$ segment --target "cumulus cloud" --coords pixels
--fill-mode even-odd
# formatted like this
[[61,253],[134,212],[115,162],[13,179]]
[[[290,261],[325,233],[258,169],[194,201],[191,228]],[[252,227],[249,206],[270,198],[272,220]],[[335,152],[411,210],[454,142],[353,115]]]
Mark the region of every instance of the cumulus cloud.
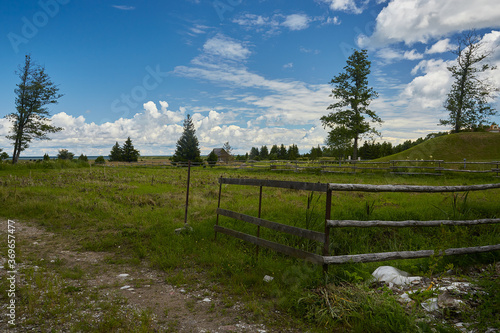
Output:
[[493,0],[444,0],[440,1],[428,0],[415,1],[411,0],[393,0],[378,14],[374,33],[370,36],[360,36],[358,42],[361,47],[376,47],[401,42],[410,45],[417,42],[426,43],[432,39],[441,37],[455,32],[459,32],[473,27],[477,29],[500,26],[500,2]]

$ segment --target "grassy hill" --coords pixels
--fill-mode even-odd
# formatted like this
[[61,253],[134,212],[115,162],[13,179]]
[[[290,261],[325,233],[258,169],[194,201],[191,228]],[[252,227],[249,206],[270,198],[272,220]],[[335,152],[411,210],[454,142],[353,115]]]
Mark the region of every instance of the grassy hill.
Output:
[[465,133],[452,134],[439,137],[426,141],[416,146],[402,152],[379,159],[383,161],[390,160],[401,160],[408,159],[412,160],[419,159],[431,159],[449,161],[461,161],[465,158],[469,161],[496,161],[500,160],[500,133],[478,132],[469,132]]

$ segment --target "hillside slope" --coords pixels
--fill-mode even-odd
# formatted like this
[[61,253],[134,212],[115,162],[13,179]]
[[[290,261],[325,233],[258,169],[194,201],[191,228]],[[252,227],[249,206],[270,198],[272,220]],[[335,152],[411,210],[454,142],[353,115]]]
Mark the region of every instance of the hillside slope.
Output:
[[500,160],[500,133],[478,132],[469,132],[465,133],[452,134],[439,137],[426,141],[416,146],[402,152],[379,159],[382,160],[403,160],[408,159],[412,160],[419,159],[429,159],[449,161],[461,161],[465,158],[470,161],[496,161]]

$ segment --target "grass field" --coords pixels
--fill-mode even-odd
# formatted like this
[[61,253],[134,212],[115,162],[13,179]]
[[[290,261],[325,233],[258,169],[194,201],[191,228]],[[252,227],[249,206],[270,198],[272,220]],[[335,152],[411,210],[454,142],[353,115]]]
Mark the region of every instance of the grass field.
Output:
[[[458,272],[466,272],[472,267],[494,265],[500,257],[499,251],[475,255],[407,260],[378,263],[331,266],[326,278],[321,268],[262,249],[257,259],[253,245],[222,235],[215,242],[213,227],[215,223],[219,187],[217,181],[220,176],[339,183],[442,185],[458,185],[492,183],[492,178],[472,175],[447,175],[437,178],[420,176],[414,177],[377,174],[335,175],[330,174],[257,171],[219,168],[192,168],[188,220],[193,232],[177,234],[173,230],[183,226],[184,219],[187,169],[170,167],[94,166],[69,167],[65,164],[49,163],[36,166],[3,166],[0,170],[0,218],[32,221],[52,232],[62,235],[85,251],[102,251],[120,254],[132,265],[146,260],[154,267],[168,273],[172,284],[195,284],[198,276],[183,275],[183,270],[196,269],[206,280],[217,282],[218,293],[238,296],[244,303],[248,311],[265,321],[275,309],[288,314],[295,320],[291,325],[306,328],[310,331],[429,332],[433,329],[446,332],[455,330],[436,320],[420,320],[426,315],[417,307],[403,308],[389,291],[370,289],[369,276],[379,265],[392,265],[413,275],[438,276],[452,267]],[[332,219],[350,219],[407,220],[500,218],[500,189],[480,192],[433,194],[401,194],[333,193]],[[392,251],[430,249],[498,244],[500,237],[497,225],[468,227],[408,228],[397,230],[386,228],[362,229],[346,228],[332,233],[332,254],[349,254]],[[269,220],[319,231],[323,230],[325,203],[324,195],[281,189],[264,189],[262,217]],[[224,185],[221,207],[256,216],[258,208],[258,188]],[[499,320],[487,314],[500,311],[497,292],[481,300],[484,310],[469,318],[464,314],[453,314],[483,327],[499,327]],[[262,236],[273,241],[319,253],[319,245],[294,238],[263,231]],[[220,224],[255,234],[255,229],[221,216]],[[498,279],[491,279],[498,273],[492,272],[484,280],[493,282],[484,288],[498,289]],[[277,331],[285,330],[291,323],[275,323]],[[274,277],[273,283],[262,282],[265,275]]]

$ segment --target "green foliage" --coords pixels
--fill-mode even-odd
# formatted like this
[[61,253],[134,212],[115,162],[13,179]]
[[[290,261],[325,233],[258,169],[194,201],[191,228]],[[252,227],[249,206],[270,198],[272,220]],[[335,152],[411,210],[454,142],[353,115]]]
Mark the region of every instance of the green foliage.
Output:
[[208,164],[212,167],[217,163],[218,159],[217,155],[215,153],[213,149],[209,155],[208,154],[207,160]]
[[75,154],[70,152],[66,149],[62,149],[60,150],[59,151],[57,157],[60,160],[73,160],[74,155]]
[[[367,50],[355,50],[348,60],[343,72],[334,77],[331,82],[334,86],[331,96],[337,101],[326,109],[335,111],[320,118],[324,127],[328,127],[333,130],[328,137],[327,142],[332,148],[339,144],[344,148],[347,143],[353,141],[353,158],[357,160],[358,141],[360,137],[370,133],[373,134],[378,134],[376,130],[370,125],[369,121],[377,123],[382,123],[381,119],[373,111],[368,108],[371,101],[378,96],[377,92],[372,88],[368,87],[368,76],[370,72],[371,63],[368,59]],[[368,122],[365,116],[369,118]]]
[[138,150],[135,149],[130,138],[131,137],[128,137],[123,146],[121,150],[122,152],[122,160],[126,162],[137,162],[140,155]]
[[112,148],[109,155],[109,160],[112,161],[122,161],[123,159],[123,154],[122,149],[118,143],[117,141],[114,146]]
[[495,115],[496,111],[489,105],[489,98],[494,94],[497,89],[482,77],[486,71],[496,69],[485,63],[484,60],[493,54],[491,50],[486,50],[480,36],[473,30],[469,30],[464,33],[462,37],[458,39],[458,49],[454,52],[457,56],[457,64],[448,68],[454,80],[446,101],[444,107],[449,111],[449,115],[448,119],[440,120],[440,124],[446,126],[451,125],[455,134],[466,128],[475,128],[482,127],[489,117]]
[[2,149],[0,149],[0,162],[9,158],[9,155],[5,152],[2,151]]
[[18,160],[21,152],[28,148],[32,140],[45,140],[49,139],[46,133],[55,133],[64,129],[50,124],[49,111],[47,105],[56,104],[59,98],[64,96],[58,93],[59,89],[51,80],[44,68],[38,65],[32,60],[30,55],[26,55],[24,67],[21,68],[15,73],[19,75],[20,81],[15,90],[16,98],[15,100],[16,112],[7,115],[6,118],[13,122],[13,126],[11,130],[11,134],[6,137],[13,142],[14,148],[12,159],[14,165]]
[[79,157],[78,160],[78,161],[83,162],[88,162],[88,157],[82,153]]
[[95,159],[94,163],[97,164],[105,164],[106,162],[103,156],[99,156]]
[[121,148],[117,141],[112,148],[109,155],[109,161],[137,162],[138,158],[140,155],[139,151],[134,148],[132,141],[129,136]]
[[388,160],[403,160],[407,159],[414,160],[418,160],[422,159],[427,160],[431,159],[438,160],[443,160],[448,162],[453,161],[463,161],[464,158],[471,161],[495,161],[500,160],[500,136],[498,133],[478,132],[464,132],[456,134],[443,135],[427,140],[409,149],[381,159],[381,161]]
[[46,152],[43,157],[43,161],[50,161],[50,157]]
[[176,145],[176,150],[172,158],[172,162],[185,162],[189,161],[194,162],[202,162],[200,155],[199,142],[196,136],[196,133],[192,119],[188,113],[183,125],[184,130]]

